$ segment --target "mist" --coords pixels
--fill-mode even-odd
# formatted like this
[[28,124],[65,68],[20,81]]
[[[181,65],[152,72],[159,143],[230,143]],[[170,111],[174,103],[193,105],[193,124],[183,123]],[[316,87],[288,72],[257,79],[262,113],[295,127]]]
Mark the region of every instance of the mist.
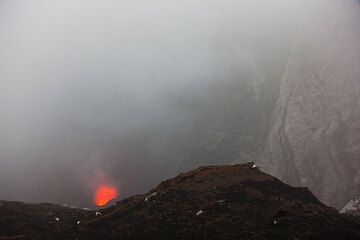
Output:
[[[314,1],[259,0],[255,1],[221,0],[175,1],[163,0],[147,1],[143,0],[101,1],[90,0],[74,1],[33,1],[1,0],[0,8],[0,199],[36,202],[52,202],[92,207],[93,182],[99,171],[103,172],[107,181],[119,187],[119,199],[151,189],[157,183],[184,170],[200,166],[207,162],[186,161],[187,152],[203,132],[199,133],[198,119],[208,119],[208,129],[218,129],[220,123],[211,120],[204,107],[212,104],[211,99],[219,99],[211,91],[219,92],[219,86],[247,87],[256,96],[245,107],[249,110],[258,103],[262,106],[252,114],[240,114],[245,109],[238,109],[234,118],[245,118],[244,122],[253,123],[264,128],[265,118],[269,118],[275,105],[282,75],[295,38],[307,32],[310,24],[312,31],[332,26],[321,21],[326,18],[342,17],[351,10],[355,1],[318,0]],[[259,129],[246,124],[241,128],[245,135],[255,136],[257,141],[265,134],[251,129]],[[262,99],[264,88],[271,92],[267,99]],[[227,164],[220,159],[213,164]],[[231,126],[227,125],[228,131],[233,131]]]

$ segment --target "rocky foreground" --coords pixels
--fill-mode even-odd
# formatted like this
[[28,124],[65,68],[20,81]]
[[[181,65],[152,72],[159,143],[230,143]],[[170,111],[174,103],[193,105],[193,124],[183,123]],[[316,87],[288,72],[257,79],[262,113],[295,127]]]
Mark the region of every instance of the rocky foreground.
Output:
[[295,188],[287,185],[275,178],[262,172],[251,163],[238,165],[202,167],[187,173],[183,173],[172,179],[165,181],[146,194],[137,195],[123,200],[112,206],[98,212],[89,210],[50,204],[31,204],[0,201],[0,239],[157,239],[335,239],[360,239],[360,221],[357,217],[338,213],[335,209],[325,206],[306,188]]

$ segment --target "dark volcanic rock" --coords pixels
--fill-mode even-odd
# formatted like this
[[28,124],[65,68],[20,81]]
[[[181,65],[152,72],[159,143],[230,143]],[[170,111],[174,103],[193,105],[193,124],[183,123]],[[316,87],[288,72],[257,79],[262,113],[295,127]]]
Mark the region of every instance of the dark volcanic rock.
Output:
[[[320,202],[307,188],[294,188],[283,183],[277,179],[258,170],[252,163],[238,165],[209,167],[202,167],[187,173],[183,173],[172,179],[163,182],[150,192],[122,200],[115,205],[102,210],[96,214],[92,211],[86,211],[47,204],[26,204],[7,202],[3,202],[0,218],[0,234],[8,236],[18,235],[19,240],[22,235],[35,236],[31,239],[171,239],[348,239],[360,239],[360,223],[356,217],[338,213],[335,209],[327,207]],[[53,221],[55,217],[60,217],[60,222]],[[81,217],[81,224],[76,223]]]
[[103,210],[101,216],[80,224],[79,228],[69,236],[69,239],[360,239],[360,223],[350,216],[343,215],[319,202],[307,188],[295,188],[287,185],[275,178],[260,171],[250,163],[241,165],[210,167],[202,167],[190,172],[181,174],[177,177],[166,181],[145,195],[138,195],[121,201],[115,206]]
[[91,215],[96,215],[93,211],[75,208],[63,205],[63,206],[55,204],[45,203],[39,203],[35,204],[31,203],[25,203],[9,201],[0,201],[0,240],[7,239],[46,239],[52,236],[64,236],[65,233],[72,230],[77,224],[79,220]]

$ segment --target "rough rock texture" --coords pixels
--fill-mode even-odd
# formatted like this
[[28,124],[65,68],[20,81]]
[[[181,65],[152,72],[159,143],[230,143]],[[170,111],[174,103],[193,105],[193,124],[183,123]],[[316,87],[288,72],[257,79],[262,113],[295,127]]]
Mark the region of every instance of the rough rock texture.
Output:
[[[324,203],[340,209],[351,200],[359,196],[360,192],[360,48],[359,42],[360,38],[360,10],[359,3],[354,1],[319,1],[322,5],[306,16],[307,20],[303,27],[304,33],[299,34],[302,38],[297,38],[293,45],[292,55],[288,62],[286,71],[282,79],[280,94],[276,109],[273,114],[273,126],[270,132],[266,148],[261,160],[266,171],[289,184],[297,186],[306,186]],[[328,19],[318,17],[317,11],[327,12]]]
[[66,237],[55,234],[44,239],[202,239],[360,239],[360,224],[355,217],[344,215],[320,203],[308,189],[290,187],[277,179],[258,170],[252,163],[238,165],[210,167],[202,167],[187,173],[182,173],[177,177],[166,181],[146,194],[138,195],[118,202],[116,206],[110,207],[101,211],[101,215],[88,218],[75,227]]
[[95,212],[49,204],[29,204],[13,202],[1,202],[0,215],[0,239],[126,239],[269,239],[360,239],[360,220],[353,216],[338,213],[335,209],[327,207],[318,201],[316,197],[306,188],[296,188],[288,186],[277,179],[260,171],[253,163],[239,165],[208,167],[201,167],[197,169],[180,175],[164,182],[146,194],[137,195],[119,202],[114,206]]
[[342,213],[348,214],[356,216],[360,216],[360,199],[354,199],[356,200],[352,200],[341,210],[341,214]]
[[46,203],[25,203],[9,201],[0,201],[0,240],[7,239],[37,239],[39,238],[46,239],[52,236],[64,237],[64,233],[74,228],[79,220],[91,215],[95,215],[94,211],[61,205]]

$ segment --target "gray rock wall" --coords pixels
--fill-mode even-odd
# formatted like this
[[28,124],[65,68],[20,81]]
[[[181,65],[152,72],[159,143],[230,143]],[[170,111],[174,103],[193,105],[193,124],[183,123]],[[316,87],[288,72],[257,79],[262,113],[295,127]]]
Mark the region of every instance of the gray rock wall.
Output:
[[[299,28],[302,32],[294,40],[292,52],[282,79],[280,94],[272,119],[273,123],[264,152],[261,158],[262,163],[268,172],[293,185],[308,186],[325,204],[340,208],[360,193],[360,81],[360,8],[357,2],[333,1],[327,1],[331,6],[308,12],[306,19]],[[326,18],[319,16],[316,11],[325,11]]]

